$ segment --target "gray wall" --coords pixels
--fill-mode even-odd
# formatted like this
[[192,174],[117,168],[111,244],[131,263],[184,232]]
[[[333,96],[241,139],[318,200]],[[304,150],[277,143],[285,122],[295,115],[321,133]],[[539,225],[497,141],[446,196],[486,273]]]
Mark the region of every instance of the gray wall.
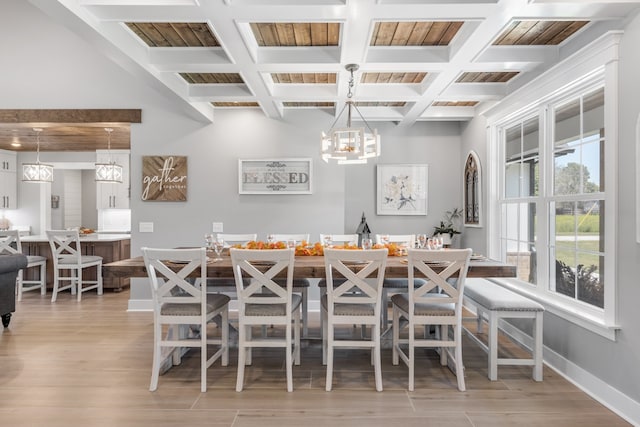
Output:
[[[374,232],[417,232],[431,230],[445,211],[461,204],[461,167],[470,149],[478,151],[483,167],[483,196],[486,202],[486,139],[484,119],[478,118],[458,129],[456,124],[418,123],[407,130],[390,124],[377,124],[383,139],[383,163],[408,163],[425,162],[429,164],[429,215],[425,217],[376,217],[375,212],[375,165],[347,167],[323,164],[319,159],[318,133],[329,126],[332,118],[323,112],[293,113],[280,121],[267,119],[258,111],[219,112],[213,125],[193,121],[176,108],[176,102],[139,83],[135,78],[103,56],[97,54],[83,40],[56,24],[26,2],[15,0],[4,0],[0,16],[0,51],[8,66],[2,69],[0,108],[141,108],[143,123],[132,127],[132,254],[139,255],[141,246],[174,246],[199,243],[213,221],[222,221],[226,232],[254,231],[259,233],[308,231],[315,236],[320,232],[353,231],[364,211]],[[637,367],[640,350],[640,311],[636,309],[640,296],[640,250],[634,238],[635,214],[635,122],[640,110],[640,81],[640,59],[636,53],[640,37],[640,23],[637,18],[629,26],[622,45],[620,123],[618,250],[618,293],[621,331],[615,343],[549,314],[545,316],[545,345],[636,401],[640,401],[640,371]],[[295,196],[241,196],[237,194],[237,158],[300,156],[314,158],[314,194]],[[178,153],[189,157],[189,201],[181,203],[141,202],[141,156]],[[486,241],[486,228],[464,229],[463,244],[483,252]],[[154,222],[155,232],[148,234],[137,232],[140,220]],[[35,188],[25,189],[20,185],[21,199]]]

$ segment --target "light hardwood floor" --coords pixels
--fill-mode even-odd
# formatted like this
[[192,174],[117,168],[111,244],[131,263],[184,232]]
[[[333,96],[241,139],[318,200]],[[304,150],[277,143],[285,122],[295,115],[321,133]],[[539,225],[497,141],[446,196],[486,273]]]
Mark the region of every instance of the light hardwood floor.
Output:
[[[66,292],[55,303],[34,293],[27,293],[18,305],[9,327],[0,333],[0,424],[4,426],[234,426],[403,426],[620,426],[629,424],[546,367],[542,383],[533,382],[529,367],[500,367],[498,382],[487,380],[486,355],[470,341],[464,341],[467,392],[457,392],[455,377],[449,370],[440,366],[434,352],[420,352],[416,372],[416,392],[407,392],[407,367],[392,366],[390,349],[382,354],[384,392],[376,392],[369,354],[363,351],[337,351],[332,392],[324,392],[325,369],[321,364],[321,349],[319,340],[308,340],[303,347],[301,365],[294,368],[294,393],[287,393],[282,350],[255,350],[253,366],[247,367],[244,392],[235,393],[237,351],[231,350],[230,366],[223,368],[217,363],[208,370],[208,392],[199,393],[199,353],[187,354],[182,363],[161,376],[158,391],[148,392],[152,352],[152,314],[147,312],[126,312],[129,292],[107,293],[101,297],[89,292],[79,304]],[[317,325],[310,332],[317,334]]]

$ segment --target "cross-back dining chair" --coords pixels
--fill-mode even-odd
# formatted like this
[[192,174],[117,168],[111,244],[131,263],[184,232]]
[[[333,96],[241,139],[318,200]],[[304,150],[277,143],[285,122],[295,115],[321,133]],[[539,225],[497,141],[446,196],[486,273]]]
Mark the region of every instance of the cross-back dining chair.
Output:
[[[331,247],[339,246],[347,244],[352,244],[357,245],[358,239],[358,234],[319,234],[320,239],[320,243],[324,244],[326,235],[331,237]],[[321,278],[318,283],[318,286],[322,294],[324,294],[326,290],[326,278]],[[334,284],[336,283],[337,279],[334,279]]]
[[[205,392],[207,388],[207,370],[216,360],[221,359],[222,366],[228,366],[228,305],[230,298],[222,294],[207,294],[206,289],[206,248],[177,249],[142,248],[143,255],[152,291],[154,314],[154,335],[152,373],[149,391],[157,390],[160,371],[165,360],[170,357],[174,365],[179,365],[183,348],[200,348],[201,391]],[[219,315],[221,331],[219,338],[208,338],[207,325],[215,320]],[[220,346],[214,354],[208,355],[207,345],[215,345]],[[192,273],[197,276],[197,280],[191,280]]]
[[222,238],[226,244],[230,246],[239,245],[245,245],[249,242],[257,240],[257,233],[236,234],[224,233],[217,233],[217,238]]
[[[46,257],[35,255],[27,255],[27,265],[26,269],[38,267],[39,275],[37,280],[29,279],[25,281],[23,269],[19,270],[16,282],[17,301],[21,301],[23,292],[31,291],[40,289],[41,295],[46,295]],[[2,230],[0,233],[0,254],[11,254],[22,253],[22,247],[19,232],[18,230]]]
[[[323,338],[323,351],[326,355],[326,390],[330,391],[332,387],[334,358],[334,348],[370,348],[372,352],[376,391],[382,391],[380,327],[381,294],[388,249],[358,250],[329,249],[324,250],[327,285],[326,292],[321,299]],[[338,339],[335,332],[336,326],[358,324],[371,327],[370,339]],[[335,278],[346,278],[336,282]]]
[[[234,277],[216,277],[214,278],[208,278],[206,282],[210,292],[223,292],[235,294],[236,289]],[[232,247],[235,245],[246,245],[248,242],[257,240],[257,233],[229,234],[231,233],[217,233],[216,237],[224,240],[226,246]]]
[[[285,361],[288,392],[293,391],[293,364],[300,365],[300,316],[301,296],[293,292],[294,249],[262,250],[252,250],[231,248],[230,251],[237,289],[238,303],[238,366],[236,391],[242,391],[244,384],[244,375],[245,365],[250,365],[252,361],[252,347],[280,347],[285,349]],[[285,327],[284,337],[270,336],[253,339],[252,328],[265,325]],[[287,273],[284,286],[274,280],[275,276],[282,272]],[[244,278],[251,278],[250,285],[245,285]]]
[[[448,356],[453,361],[459,391],[465,391],[464,370],[462,355],[462,311],[464,286],[472,249],[444,250],[435,251],[411,248],[408,252],[408,275],[410,284],[414,281],[417,273],[426,276],[426,283],[420,286],[410,286],[407,293],[393,295],[391,299],[393,308],[393,339],[392,362],[396,366],[401,359],[408,367],[409,372],[408,391],[414,391],[415,348],[440,348],[440,364],[446,367]],[[422,337],[416,335],[415,328],[425,326],[436,326],[436,333],[433,338],[426,334]],[[400,339],[400,330],[403,326],[408,328],[408,337]],[[400,323],[401,319],[405,319],[407,323]]]
[[[383,292],[382,299],[383,303],[382,320],[384,327],[387,327],[389,322],[388,317],[388,309],[390,302],[389,295],[399,292],[406,292],[408,288],[408,278],[385,278],[383,286]],[[407,249],[414,248],[415,240],[415,234],[397,235],[393,234],[389,235],[380,234],[376,234],[376,244],[383,244],[383,236],[387,237],[389,243],[394,243],[399,245],[403,245]],[[416,278],[416,285],[419,286],[425,283],[422,279]]]
[[325,238],[329,237],[331,242],[331,246],[341,246],[346,244],[353,245],[357,245],[358,239],[358,234],[319,234],[320,239],[320,243],[324,244]]
[[309,243],[310,234],[306,233],[299,233],[297,234],[269,234],[274,242],[282,242],[286,243],[291,240],[295,240],[298,245],[303,241]]
[[[82,293],[90,290],[97,289],[98,296],[103,294],[102,262],[103,258],[101,256],[89,255],[82,255],[82,249],[78,230],[46,230],[52,254],[54,271],[54,283],[51,302],[55,302],[59,292],[67,289],[71,290],[72,295],[77,294],[77,300],[81,301]],[[97,280],[83,280],[83,271],[94,266],[97,271]],[[60,275],[64,270],[69,270],[69,276]],[[61,281],[70,283],[64,287],[60,285]],[[91,286],[83,287],[86,283]]]
[[[308,337],[308,290],[310,286],[310,282],[308,278],[293,278],[293,291],[301,293],[302,299],[302,314],[303,336]],[[310,234],[300,233],[298,234],[270,234],[270,235],[274,242],[282,242],[286,243],[292,240],[296,241],[296,245],[304,241],[309,244]],[[276,279],[276,282],[284,286],[284,281],[281,279]]]

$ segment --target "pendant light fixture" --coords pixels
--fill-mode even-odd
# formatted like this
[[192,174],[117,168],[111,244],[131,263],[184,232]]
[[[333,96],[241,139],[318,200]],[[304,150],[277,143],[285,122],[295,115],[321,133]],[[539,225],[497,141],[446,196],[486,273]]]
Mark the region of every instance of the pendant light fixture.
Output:
[[34,132],[36,132],[37,146],[37,152],[36,163],[23,163],[22,180],[24,182],[39,183],[53,182],[53,166],[51,165],[40,163],[39,153],[40,139],[40,134],[43,129],[41,128],[33,128]]
[[108,163],[95,163],[95,181],[103,183],[123,183],[123,171],[122,166],[115,163],[112,159],[110,150],[111,138],[111,133],[113,132],[113,128],[104,128],[108,135],[108,145],[107,149]]
[[[350,72],[349,88],[345,105],[327,133],[323,132],[321,140],[322,158],[325,162],[336,159],[338,164],[360,164],[367,163],[368,159],[380,156],[380,137],[376,129],[372,129],[363,116],[353,101],[354,73],[360,67],[356,64],[346,64],[345,69]],[[352,113],[353,109],[357,112],[366,127],[352,127]],[[346,127],[342,128],[336,128],[334,127],[343,114],[347,108],[347,118]]]

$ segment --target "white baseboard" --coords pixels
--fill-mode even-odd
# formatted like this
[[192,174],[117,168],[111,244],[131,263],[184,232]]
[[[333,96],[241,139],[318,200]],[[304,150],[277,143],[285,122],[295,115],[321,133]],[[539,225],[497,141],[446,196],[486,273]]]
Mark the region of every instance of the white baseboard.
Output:
[[139,299],[135,300],[133,299],[129,299],[127,311],[153,311],[153,303],[151,299]]
[[[640,403],[632,399],[626,395],[554,351],[545,346],[543,352],[544,363],[567,380],[612,411],[633,425],[640,426]],[[501,320],[499,327],[508,335],[513,339],[530,349],[533,341],[531,337],[507,322]]]

